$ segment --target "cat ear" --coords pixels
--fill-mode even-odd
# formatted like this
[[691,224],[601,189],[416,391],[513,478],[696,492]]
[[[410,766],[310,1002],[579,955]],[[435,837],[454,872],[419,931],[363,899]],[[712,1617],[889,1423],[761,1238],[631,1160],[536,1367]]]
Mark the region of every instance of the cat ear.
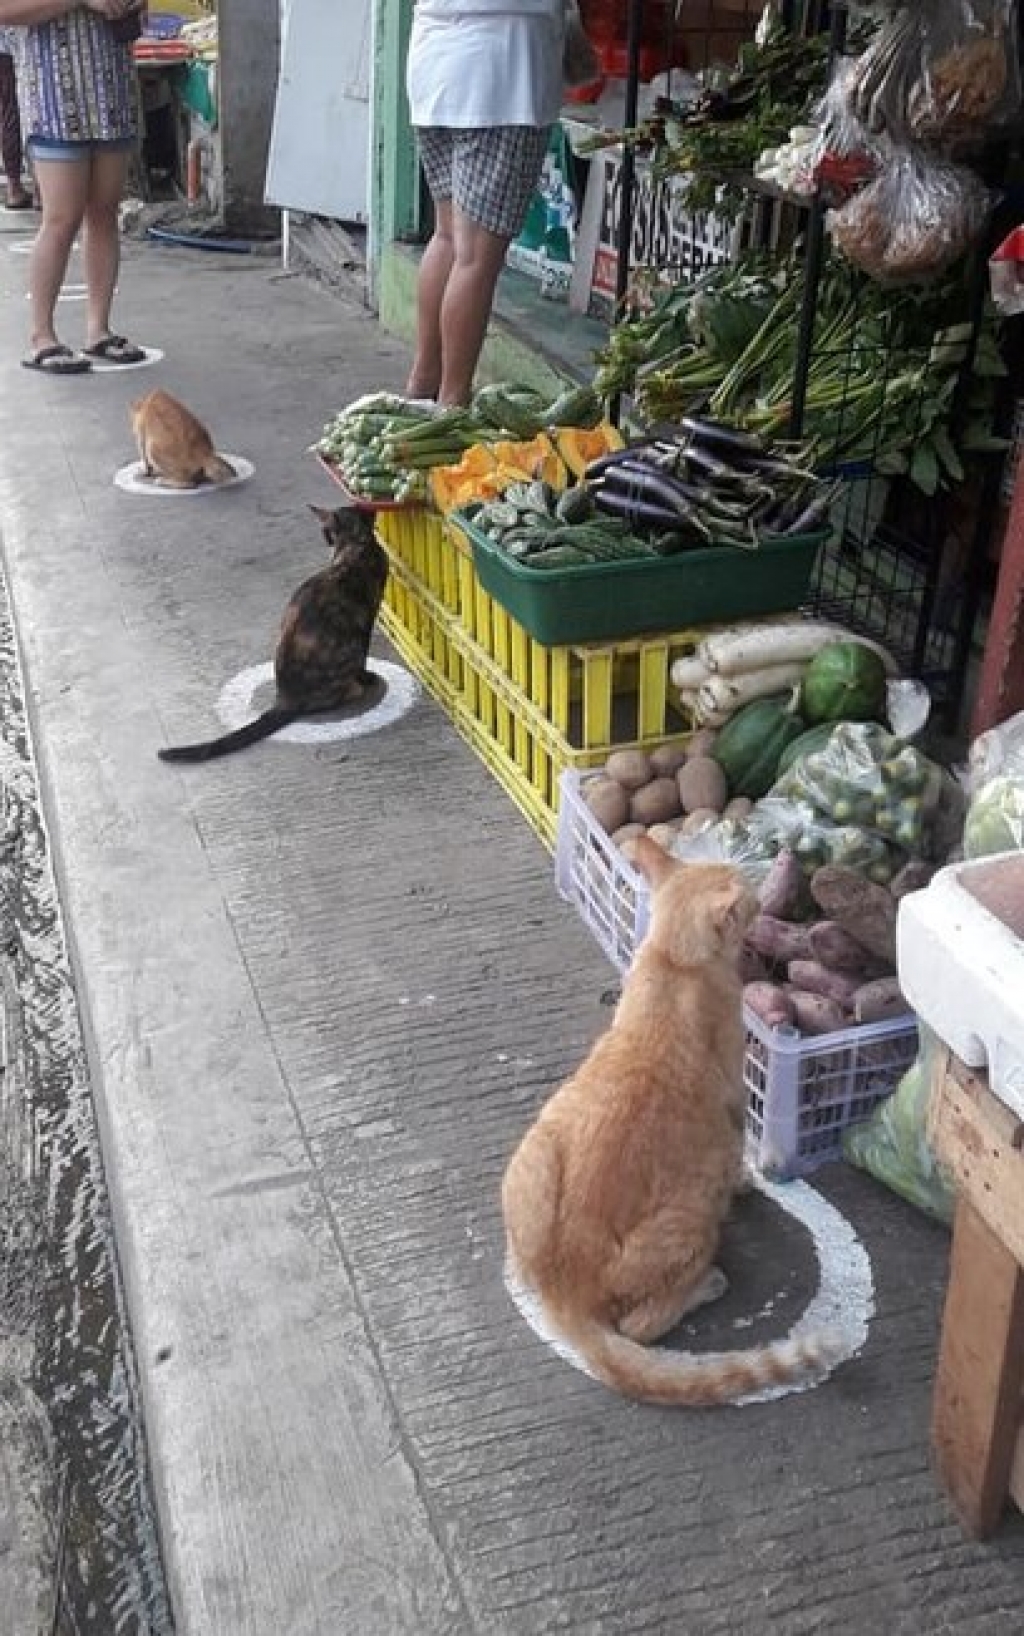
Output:
[[310,503],[309,506],[310,511],[316,516],[321,523],[325,526],[333,519],[333,512],[329,509]]
[[646,835],[638,835],[625,844],[624,854],[640,871],[652,888],[657,888],[660,883],[676,870],[677,863],[667,851]]
[[712,908],[712,917],[715,924],[723,932],[744,930],[751,917],[751,895],[743,877],[737,873],[729,883],[721,887],[714,900]]

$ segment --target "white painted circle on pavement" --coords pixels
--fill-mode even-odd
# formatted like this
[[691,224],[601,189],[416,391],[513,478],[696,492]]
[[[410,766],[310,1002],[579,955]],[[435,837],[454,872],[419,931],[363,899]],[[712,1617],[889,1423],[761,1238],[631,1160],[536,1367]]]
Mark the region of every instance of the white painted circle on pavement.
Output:
[[[755,1174],[752,1179],[756,1189],[803,1225],[812,1239],[818,1263],[820,1286],[787,1335],[781,1338],[782,1344],[829,1332],[830,1360],[817,1371],[789,1384],[768,1387],[731,1403],[735,1407],[772,1400],[815,1387],[863,1348],[874,1311],[874,1286],[869,1254],[848,1220],[815,1189],[799,1179],[778,1185]],[[505,1269],[506,1290],[526,1322],[563,1360],[587,1375],[591,1373],[581,1357],[554,1332],[536,1295],[518,1282],[508,1263]],[[682,1359],[696,1355],[672,1348],[669,1353]]]
[[238,455],[222,453],[221,457],[234,468],[236,476],[221,483],[203,483],[191,488],[178,489],[165,484],[158,478],[149,478],[144,475],[141,461],[135,461],[117,470],[113,477],[114,485],[125,492],[163,498],[189,498],[223,492],[249,480],[254,472],[254,466],[250,461]]
[[[420,690],[416,679],[401,666],[370,654],[367,667],[386,682],[386,691],[377,704],[357,714],[333,718],[296,721],[268,738],[267,743],[282,742],[316,745],[364,736],[392,724],[408,712],[419,696]],[[273,663],[265,662],[244,670],[226,684],[217,700],[216,711],[226,729],[232,731],[249,723],[262,712],[252,704],[258,688],[274,683]]]
[[93,373],[98,374],[106,373],[119,374],[129,371],[147,368],[161,361],[164,357],[164,352],[160,349],[146,347],[142,349],[146,355],[135,363],[117,363],[89,355]]

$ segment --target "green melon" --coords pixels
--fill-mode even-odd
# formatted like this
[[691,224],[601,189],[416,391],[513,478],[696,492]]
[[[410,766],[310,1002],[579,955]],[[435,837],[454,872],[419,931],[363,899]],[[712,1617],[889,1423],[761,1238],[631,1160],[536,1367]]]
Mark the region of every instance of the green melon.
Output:
[[879,717],[885,705],[887,674],[883,661],[875,651],[855,641],[832,642],[819,651],[807,666],[802,684],[800,705],[801,713],[808,723],[869,720]]
[[719,730],[711,754],[725,773],[730,796],[757,799],[766,793],[775,780],[780,757],[787,745],[804,732],[805,722],[794,711],[790,694],[755,700],[743,707]]

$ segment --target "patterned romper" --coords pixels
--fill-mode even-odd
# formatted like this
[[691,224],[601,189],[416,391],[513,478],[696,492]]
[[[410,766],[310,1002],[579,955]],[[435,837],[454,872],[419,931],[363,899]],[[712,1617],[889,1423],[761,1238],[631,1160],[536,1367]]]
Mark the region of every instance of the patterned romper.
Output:
[[54,20],[15,29],[18,45],[19,93],[25,137],[31,153],[45,160],[48,151],[98,143],[126,147],[135,143],[138,127],[136,80],[130,44],[118,42],[105,18],[83,6]]

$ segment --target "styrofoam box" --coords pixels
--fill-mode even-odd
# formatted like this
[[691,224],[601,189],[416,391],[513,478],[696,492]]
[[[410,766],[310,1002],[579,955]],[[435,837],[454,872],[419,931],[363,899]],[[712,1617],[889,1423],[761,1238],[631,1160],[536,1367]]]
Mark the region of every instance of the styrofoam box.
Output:
[[972,1068],[987,1067],[991,1090],[1019,1116],[1024,1118],[1024,943],[964,887],[973,872],[1023,866],[1020,852],[1012,852],[946,867],[938,872],[926,889],[906,897],[901,904],[898,925],[899,975],[902,989],[917,1014],[961,1060]]
[[[747,1140],[749,1160],[766,1175],[779,1181],[809,1171],[840,1154],[843,1129],[866,1118],[893,1089],[918,1052],[916,1019],[909,1015],[880,1023],[853,1027],[824,1036],[803,1036],[789,1028],[770,1030],[748,1010],[744,1077],[747,1090]],[[560,894],[574,905],[613,964],[623,973],[630,964],[649,923],[649,894],[644,881],[595,822],[579,793],[585,775],[569,770],[561,778],[556,857],[556,883]]]

